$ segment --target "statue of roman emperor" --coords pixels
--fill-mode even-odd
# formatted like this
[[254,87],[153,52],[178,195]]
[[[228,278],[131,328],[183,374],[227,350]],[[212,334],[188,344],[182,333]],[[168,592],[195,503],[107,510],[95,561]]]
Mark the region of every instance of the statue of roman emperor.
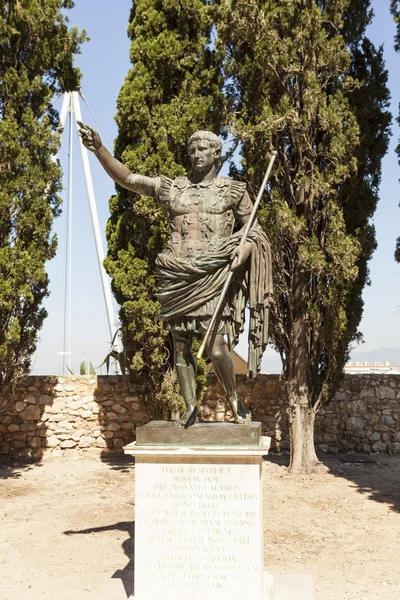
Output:
[[159,202],[167,204],[170,216],[171,236],[162,253],[157,256],[156,269],[161,316],[173,338],[174,362],[181,393],[187,408],[178,423],[187,426],[194,423],[197,417],[195,380],[196,365],[192,352],[193,335],[204,336],[217,305],[221,291],[229,271],[234,270],[234,278],[219,315],[215,329],[207,341],[206,350],[214,371],[224,389],[236,423],[241,424],[251,421],[251,415],[238,398],[233,363],[225,344],[226,338],[229,347],[234,346],[243,330],[245,306],[248,302],[250,311],[248,365],[250,376],[258,371],[268,337],[268,304],[272,289],[270,246],[263,231],[256,222],[251,227],[246,243],[239,245],[242,232],[250,216],[253,206],[245,185],[228,177],[219,177],[217,173],[222,147],[220,139],[210,131],[198,131],[190,137],[187,147],[193,170],[191,177],[170,178],[165,176],[151,177],[134,174],[111,155],[102,143],[99,134],[90,127],[79,123],[81,139],[86,148],[93,152],[105,170],[118,185],[141,195],[154,198]]

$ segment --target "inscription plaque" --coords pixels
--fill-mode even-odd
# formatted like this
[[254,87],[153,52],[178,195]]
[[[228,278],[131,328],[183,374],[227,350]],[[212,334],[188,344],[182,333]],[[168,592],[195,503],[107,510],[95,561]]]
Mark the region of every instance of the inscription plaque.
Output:
[[181,462],[163,457],[163,462],[136,462],[135,524],[135,599],[154,600],[161,597],[171,600],[201,600],[220,599],[241,600],[245,597],[261,600],[263,587],[261,485],[259,462],[250,464],[235,464],[231,462]]

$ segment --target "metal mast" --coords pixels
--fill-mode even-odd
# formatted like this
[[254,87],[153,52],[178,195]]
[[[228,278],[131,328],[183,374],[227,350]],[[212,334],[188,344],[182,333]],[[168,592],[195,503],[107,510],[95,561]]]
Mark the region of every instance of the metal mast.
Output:
[[[60,117],[60,130],[64,131],[67,115],[69,116],[68,189],[67,224],[67,235],[66,244],[63,323],[63,374],[65,374],[66,368],[70,368],[71,346],[71,323],[72,301],[72,194],[73,172],[73,120],[78,131],[77,121],[82,121],[79,92],[67,92],[64,96]],[[120,351],[120,343],[116,336],[117,330],[110,288],[106,273],[103,265],[104,253],[93,184],[89,161],[88,152],[84,146],[78,134],[90,211],[97,256],[105,304],[110,335],[110,341],[114,348]]]

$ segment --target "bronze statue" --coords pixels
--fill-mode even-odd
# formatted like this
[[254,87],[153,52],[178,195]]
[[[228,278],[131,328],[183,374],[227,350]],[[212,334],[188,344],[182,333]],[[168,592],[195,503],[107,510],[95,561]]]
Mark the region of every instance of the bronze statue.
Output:
[[163,251],[157,258],[156,269],[161,315],[172,335],[175,354],[175,366],[181,392],[187,409],[179,423],[188,427],[196,418],[195,361],[191,351],[194,334],[204,336],[216,307],[228,273],[234,269],[234,276],[214,330],[206,342],[205,348],[214,370],[224,389],[236,423],[250,422],[252,416],[237,397],[235,374],[231,357],[225,348],[224,336],[227,336],[229,347],[235,345],[243,329],[245,305],[249,301],[250,313],[248,367],[251,375],[257,372],[267,341],[268,317],[268,304],[272,289],[270,248],[266,236],[256,221],[252,226],[245,242],[241,244],[242,231],[250,217],[253,206],[244,183],[235,181],[228,177],[218,177],[217,172],[222,146],[220,139],[210,131],[198,131],[190,137],[187,147],[193,170],[192,178],[179,177],[174,180],[161,175],[153,178],[134,174],[111,155],[103,145],[97,131],[79,122],[81,139],[86,148],[94,153],[106,171],[119,185],[132,191],[168,204],[171,222],[171,237]]

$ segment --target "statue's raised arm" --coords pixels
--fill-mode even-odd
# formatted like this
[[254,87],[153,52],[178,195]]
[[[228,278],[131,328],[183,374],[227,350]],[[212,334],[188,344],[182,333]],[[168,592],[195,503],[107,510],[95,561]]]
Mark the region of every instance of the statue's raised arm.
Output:
[[89,150],[94,153],[105,170],[112,179],[120,186],[139,194],[152,197],[157,198],[160,185],[160,178],[152,178],[132,173],[129,169],[112,156],[112,155],[102,143],[100,136],[93,128],[78,121],[79,128],[79,132],[83,145]]

